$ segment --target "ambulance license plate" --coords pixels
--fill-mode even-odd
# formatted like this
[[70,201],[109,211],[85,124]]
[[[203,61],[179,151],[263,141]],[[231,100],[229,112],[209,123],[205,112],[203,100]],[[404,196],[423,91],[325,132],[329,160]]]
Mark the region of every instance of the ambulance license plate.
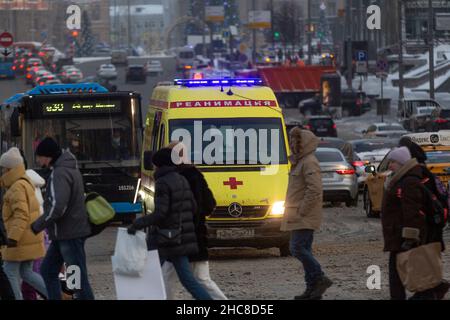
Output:
[[253,238],[255,234],[255,230],[253,229],[236,228],[232,229],[219,229],[216,234],[218,239],[227,240],[234,239]]

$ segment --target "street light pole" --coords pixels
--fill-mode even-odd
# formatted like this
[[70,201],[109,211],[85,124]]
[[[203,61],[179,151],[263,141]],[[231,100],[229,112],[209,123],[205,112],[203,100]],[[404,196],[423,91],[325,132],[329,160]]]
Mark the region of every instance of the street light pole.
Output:
[[311,5],[312,0],[308,0],[308,26],[307,30],[308,40],[308,64],[311,65],[312,65],[312,32],[311,34],[312,16]]
[[430,97],[431,99],[435,99],[435,87],[434,78],[435,74],[434,69],[434,19],[433,2],[434,1],[430,0],[428,1],[429,5],[428,33],[429,43],[429,64],[430,68],[429,71],[430,93]]
[[347,62],[347,84],[349,89],[353,89],[352,83],[353,81],[353,65],[352,42],[353,38],[352,13],[352,0],[347,0],[346,3],[346,14],[347,36],[348,34],[347,41],[347,58],[346,56]]
[[[252,33],[253,42],[252,57],[253,64],[256,64],[256,59],[257,55],[256,48],[256,30],[257,29],[253,28]],[[255,11],[256,9],[256,0],[252,0],[252,10]]]
[[127,35],[128,51],[130,51],[131,45],[131,11],[130,0],[127,0],[127,11],[128,9],[127,16],[127,25],[128,23],[127,30]]
[[404,75],[403,54],[403,2],[402,0],[398,0],[398,18],[399,26],[398,24],[399,34],[399,100],[401,104],[404,98]]

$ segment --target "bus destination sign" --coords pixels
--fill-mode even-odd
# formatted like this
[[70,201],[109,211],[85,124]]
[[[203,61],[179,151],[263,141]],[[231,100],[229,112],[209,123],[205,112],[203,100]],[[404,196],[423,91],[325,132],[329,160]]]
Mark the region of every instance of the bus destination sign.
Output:
[[103,101],[84,101],[83,102],[77,101],[46,102],[42,103],[43,115],[51,116],[52,115],[60,115],[83,114],[115,113],[121,112],[121,101]]

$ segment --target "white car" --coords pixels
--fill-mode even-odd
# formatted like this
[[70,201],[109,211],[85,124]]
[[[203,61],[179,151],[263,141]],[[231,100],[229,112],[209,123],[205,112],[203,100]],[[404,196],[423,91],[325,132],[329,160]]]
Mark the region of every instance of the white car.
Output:
[[366,137],[374,137],[395,138],[399,138],[408,133],[408,132],[401,124],[397,123],[375,123],[362,132],[365,138]]
[[160,60],[153,60],[146,63],[146,71],[147,75],[152,76],[157,76],[163,73],[163,68]]
[[361,187],[367,177],[367,174],[365,170],[366,166],[371,165],[375,166],[376,169],[378,166],[388,153],[394,148],[398,146],[398,139],[364,139],[360,140],[349,141],[353,147],[355,153],[358,158],[356,169],[358,176],[358,183]]
[[112,80],[117,79],[118,75],[116,67],[112,64],[102,64],[97,71],[97,76],[101,78]]

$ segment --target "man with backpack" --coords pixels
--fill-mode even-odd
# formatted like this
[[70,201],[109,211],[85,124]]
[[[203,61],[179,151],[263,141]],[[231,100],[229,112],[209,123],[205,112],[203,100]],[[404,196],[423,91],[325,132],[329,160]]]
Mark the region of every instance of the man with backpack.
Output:
[[[432,222],[436,215],[442,214],[443,210],[433,210],[431,202],[435,201],[431,191],[423,185],[427,180],[423,167],[412,157],[407,147],[399,147],[390,152],[388,156],[389,168],[394,174],[387,184],[383,199],[381,217],[384,240],[384,251],[390,252],[389,267],[389,280],[391,300],[406,300],[406,290],[400,278],[397,268],[397,255],[401,253],[422,245],[442,241],[442,233],[436,223]],[[420,292],[416,292],[412,299],[421,299],[432,300],[441,299],[446,292],[444,283],[437,287]]]
[[86,238],[91,235],[91,229],[85,205],[85,195],[83,180],[77,165],[77,159],[68,151],[63,152],[57,143],[51,138],[45,138],[38,146],[36,150],[37,161],[42,167],[51,169],[51,174],[47,182],[47,187],[44,202],[44,213],[32,226],[33,232],[37,234],[47,228],[51,243],[41,266],[41,273],[46,284],[49,300],[62,300],[59,274],[65,262],[68,267],[74,266],[80,277],[80,286],[76,292],[76,298],[83,300],[93,300],[94,296],[88,278],[85,249],[84,248]]

